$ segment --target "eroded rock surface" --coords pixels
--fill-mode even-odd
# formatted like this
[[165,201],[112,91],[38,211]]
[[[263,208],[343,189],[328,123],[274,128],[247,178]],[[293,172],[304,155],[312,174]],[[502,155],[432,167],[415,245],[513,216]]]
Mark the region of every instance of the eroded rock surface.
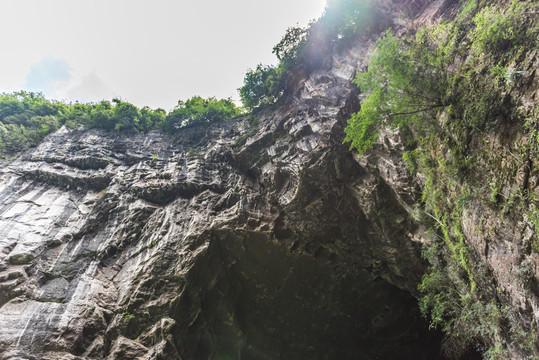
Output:
[[344,117],[357,108],[357,97],[349,81],[357,65],[336,60],[333,70],[314,73],[300,84],[287,105],[257,113],[258,124],[252,125],[246,120],[186,130],[176,137],[155,133],[131,136],[94,131],[81,132],[62,130],[50,136],[42,145],[1,168],[1,274],[0,353],[3,358],[106,358],[110,359],[151,358],[354,358],[359,354],[366,359],[378,356],[393,358],[399,354],[417,354],[417,358],[427,358],[430,350],[425,327],[418,316],[412,295],[423,267],[405,207],[413,195],[413,185],[399,164],[399,147],[369,162],[361,163],[341,143]]
[[256,114],[256,125],[248,118],[204,128],[189,128],[175,136],[154,133],[129,136],[92,130],[84,132],[63,129],[49,136],[39,147],[2,166],[0,176],[0,359],[220,359],[355,359],[437,359],[439,347],[418,314],[414,293],[425,265],[419,251],[420,230],[409,220],[408,210],[415,200],[417,188],[402,165],[398,134],[387,134],[377,151],[367,158],[358,159],[341,143],[347,116],[359,107],[357,88],[349,83],[356,70],[365,67],[371,44],[366,43],[331,58],[332,68],[316,71],[298,82],[282,106],[265,108]]

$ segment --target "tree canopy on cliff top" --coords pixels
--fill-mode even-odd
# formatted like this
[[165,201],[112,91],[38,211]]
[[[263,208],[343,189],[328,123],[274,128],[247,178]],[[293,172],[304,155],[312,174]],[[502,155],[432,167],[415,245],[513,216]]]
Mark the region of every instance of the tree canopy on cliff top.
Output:
[[0,153],[13,153],[38,144],[46,135],[64,125],[72,128],[81,127],[87,129],[94,128],[135,133],[156,130],[175,132],[185,127],[201,125],[206,125],[213,122],[230,119],[240,114],[241,110],[229,99],[203,98],[195,96],[185,101],[179,101],[178,106],[168,114],[162,109],[139,108],[128,102],[118,99],[85,104],[78,103],[70,104],[48,100],[41,93],[19,92],[0,94]]
[[306,74],[324,65],[325,56],[337,48],[348,43],[359,33],[369,31],[377,27],[382,21],[381,13],[377,9],[374,1],[364,0],[328,0],[324,13],[318,20],[312,22],[306,27],[289,27],[279,43],[274,46],[273,51],[279,61],[277,66],[259,64],[255,69],[249,69],[244,78],[244,84],[239,90],[243,105],[248,109],[253,109],[262,105],[274,103],[287,91],[287,75],[292,68],[301,68]]

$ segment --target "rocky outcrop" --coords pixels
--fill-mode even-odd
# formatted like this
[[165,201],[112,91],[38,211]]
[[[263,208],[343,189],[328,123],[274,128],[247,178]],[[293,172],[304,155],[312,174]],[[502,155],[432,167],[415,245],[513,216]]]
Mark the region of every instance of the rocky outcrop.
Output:
[[[417,286],[426,267],[419,250],[428,237],[410,216],[422,184],[422,175],[412,178],[402,162],[403,147],[398,133],[387,131],[370,155],[359,158],[341,144],[347,117],[359,109],[360,93],[350,81],[356,70],[365,69],[374,40],[367,39],[324,60],[329,66],[305,75],[299,71],[281,104],[260,109],[251,117],[185,129],[175,136],[157,133],[131,135],[99,131],[61,130],[47,137],[41,145],[0,167],[0,359],[357,359],[439,359],[440,335],[431,332],[417,310]],[[503,297],[499,302],[520,309],[525,323],[537,309],[536,296],[522,286],[525,281],[536,292],[536,254],[529,250],[534,236],[530,219],[505,220],[478,200],[463,211],[463,232],[475,262],[487,264]],[[455,1],[410,2],[419,14],[413,25],[430,23],[434,18],[454,13]],[[524,183],[535,182],[537,173],[528,171]],[[401,19],[394,19],[396,31],[404,32]],[[482,218],[486,225],[477,230]]]
[[349,83],[354,71],[365,64],[368,45],[334,56],[332,69],[316,71],[299,82],[285,104],[258,111],[255,125],[251,118],[215,124],[207,128],[189,128],[175,136],[153,133],[130,136],[97,131],[61,130],[49,136],[40,146],[1,167],[0,247],[2,262],[0,277],[0,358],[92,359],[315,358],[408,358],[427,359],[437,355],[436,335],[428,335],[426,325],[419,316],[413,294],[425,266],[419,255],[418,230],[407,217],[407,208],[414,202],[415,186],[400,163],[401,149],[395,135],[387,135],[385,152],[366,159],[358,159],[341,144],[346,116],[358,107],[356,88]]

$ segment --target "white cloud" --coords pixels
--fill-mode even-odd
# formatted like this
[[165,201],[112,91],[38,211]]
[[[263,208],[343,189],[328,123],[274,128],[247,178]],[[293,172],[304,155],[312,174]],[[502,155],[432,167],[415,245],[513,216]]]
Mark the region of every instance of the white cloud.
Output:
[[[0,5],[0,33],[9,35],[2,38],[2,56],[0,60],[0,92],[23,89],[25,84],[35,84],[39,78],[33,76],[26,82],[31,67],[48,57],[69,63],[69,79],[52,76],[54,96],[66,97],[77,94],[94,99],[110,97],[111,89],[119,96],[140,106],[172,108],[180,98],[184,100],[194,95],[225,97],[237,97],[236,90],[242,83],[245,72],[259,63],[275,63],[276,59],[271,51],[289,26],[306,25],[309,20],[321,15],[325,0],[202,0],[198,1],[178,0],[100,0],[84,1],[62,0],[1,0]],[[97,91],[104,91],[99,97]]]
[[65,60],[50,57],[46,57],[36,63],[31,65],[23,86],[24,90],[43,93],[46,97],[69,102],[96,102],[105,99],[110,99],[117,96],[106,83],[97,73],[95,69],[86,74],[72,69]]
[[66,61],[49,57],[46,57],[37,63],[31,66],[25,80],[24,89],[31,91],[44,93],[46,95],[50,96],[60,87],[66,84],[71,79],[70,68]]
[[114,98],[115,94],[111,89],[99,76],[94,70],[93,72],[83,78],[79,83],[65,91],[67,97],[66,99],[70,101],[91,102],[96,102],[101,100]]

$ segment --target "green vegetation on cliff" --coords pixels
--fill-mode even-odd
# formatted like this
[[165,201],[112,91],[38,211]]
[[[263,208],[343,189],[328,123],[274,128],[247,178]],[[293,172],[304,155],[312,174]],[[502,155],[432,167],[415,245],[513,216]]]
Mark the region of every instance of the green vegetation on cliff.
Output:
[[[513,3],[504,11],[492,6],[485,8],[472,17],[470,13],[478,4],[470,0],[456,21],[442,21],[437,25],[420,29],[415,35],[400,39],[394,36],[389,29],[380,40],[377,50],[372,57],[367,71],[356,75],[354,81],[367,96],[361,105],[361,110],[352,116],[346,129],[345,142],[351,142],[351,149],[356,149],[362,154],[375,144],[380,130],[386,127],[395,129],[411,126],[420,131],[423,137],[439,128],[436,118],[439,111],[445,111],[449,121],[454,124],[462,124],[472,131],[480,131],[494,127],[505,117],[509,116],[503,103],[502,90],[498,84],[482,72],[487,68],[513,82],[520,72],[506,68],[508,60],[523,54],[525,43],[533,42],[535,28],[529,29],[521,19],[526,7],[525,3]],[[470,46],[463,45],[471,42]]]
[[0,153],[12,153],[28,146],[34,146],[38,144],[44,136],[53,131],[58,129],[62,122],[58,117],[65,105],[55,102],[51,102],[47,100],[41,95],[27,92],[19,92],[17,93],[0,95]]
[[[358,112],[352,115],[345,130],[345,141],[362,155],[377,145],[381,131],[388,128],[399,131],[407,148],[403,158],[411,173],[416,175],[423,192],[414,212],[417,222],[429,229],[430,241],[425,247],[424,254],[431,267],[419,286],[421,309],[433,327],[446,333],[445,350],[448,358],[458,358],[469,349],[479,349],[487,358],[504,359],[513,355],[532,360],[537,352],[537,320],[530,309],[516,310],[508,304],[509,294],[496,283],[492,270],[470,242],[471,234],[489,246],[507,247],[511,245],[495,242],[493,234],[500,230],[500,223],[494,220],[497,216],[523,223],[532,223],[539,234],[539,199],[528,187],[533,162],[539,161],[539,119],[536,108],[522,105],[521,94],[537,70],[526,68],[526,62],[538,49],[537,5],[532,1],[498,2],[494,4],[478,0],[461,1],[455,17],[398,37],[390,30],[384,31],[366,71],[357,74],[353,81],[366,96]],[[47,100],[38,94],[20,92],[0,95],[0,153],[12,153],[39,143],[44,136],[62,126],[105,129],[113,131],[147,132],[155,129],[172,132],[191,126],[204,125],[238,116],[242,111],[229,100],[206,99],[196,96],[184,102],[167,114],[163,109],[140,108],[119,99],[91,104],[66,104]],[[323,54],[330,54],[356,40],[359,34],[381,30],[385,21],[373,4],[364,0],[331,0],[322,17],[305,28],[290,27],[273,50],[280,63],[275,66],[259,65],[247,73],[239,92],[245,108],[250,110],[279,101],[287,91],[293,72],[307,73],[325,65]],[[535,291],[529,263],[523,257],[511,277],[515,287],[527,292]],[[539,242],[536,234],[519,243],[528,255],[539,253]],[[238,144],[245,140],[247,133],[236,140]],[[192,148],[188,154],[195,154],[200,149]]]
[[177,107],[167,114],[163,109],[151,109],[147,107],[139,108],[128,102],[118,99],[85,104],[80,103],[70,104],[45,99],[42,94],[21,91],[8,94],[0,94],[0,154],[11,154],[32,146],[39,144],[46,135],[64,125],[71,128],[82,127],[86,129],[94,128],[114,131],[135,132],[148,132],[152,130],[160,130],[172,133],[186,127],[201,125],[206,125],[210,123],[230,119],[240,114],[241,110],[229,99],[218,100],[214,98],[203,99],[197,95],[184,102],[179,100]]
[[[535,359],[537,331],[536,320],[532,311],[517,311],[505,301],[507,291],[497,286],[492,271],[469,241],[474,236],[489,244],[497,226],[497,216],[519,219],[523,222],[536,218],[535,195],[528,191],[528,180],[533,161],[539,159],[536,109],[524,106],[521,102],[522,89],[526,89],[534,70],[525,62],[538,50],[537,5],[529,1],[516,1],[491,5],[473,0],[462,2],[455,19],[445,20],[398,39],[389,29],[380,40],[366,72],[357,74],[354,81],[366,95],[359,112],[353,114],[347,125],[345,141],[361,154],[376,146],[380,132],[388,127],[399,131],[408,148],[403,158],[410,170],[422,180],[422,198],[415,211],[418,223],[430,227],[433,239],[425,247],[425,256],[431,265],[431,271],[424,276],[419,288],[421,294],[420,307],[433,326],[446,334],[444,345],[447,357],[456,359],[469,349],[478,349],[489,359],[504,359],[514,356]],[[523,258],[518,271],[511,275],[515,285],[531,291],[532,284],[527,261]],[[482,214],[478,225],[470,232],[473,214]],[[533,240],[526,240],[527,253],[535,251]],[[501,145],[492,149],[493,139]],[[522,179],[518,181],[517,173],[523,173]]]
[[403,52],[403,42],[397,38],[388,30],[379,43],[377,51],[370,61],[368,71],[362,73],[358,73],[354,81],[368,96],[361,104],[361,110],[353,115],[346,130],[346,142],[351,141],[351,149],[356,149],[362,154],[368,149],[372,147],[377,140],[380,129],[387,127],[396,128],[413,125],[422,128],[429,125],[437,110],[448,105],[450,100],[444,97],[448,82],[443,71],[442,59],[432,56],[430,50],[419,47],[409,47]]
[[246,108],[251,110],[260,106],[274,103],[285,94],[288,86],[288,78],[294,70],[308,73],[324,65],[324,59],[325,55],[348,45],[360,34],[378,29],[384,22],[382,14],[376,9],[375,2],[364,0],[328,0],[324,13],[318,20],[312,22],[306,27],[290,27],[286,32],[279,43],[273,47],[273,52],[280,62],[275,66],[260,64],[246,73],[243,86],[238,90],[243,104]]
[[179,100],[177,107],[167,115],[167,117],[158,125],[163,129],[170,132],[186,127],[199,125],[203,125],[222,120],[228,120],[240,114],[241,110],[229,99],[224,99],[218,100],[215,98],[204,99],[198,96],[195,96],[185,102]]
[[[128,102],[118,99],[93,103],[81,103],[69,104],[45,99],[41,94],[21,91],[7,94],[0,94],[0,154],[12,154],[40,143],[46,135],[64,125],[70,128],[94,128],[135,133],[156,130],[175,132],[182,128],[207,124],[218,121],[231,119],[241,114],[243,110],[235,105],[230,99],[203,98],[195,96],[185,101],[179,101],[177,106],[168,113],[162,109],[139,108]],[[347,44],[359,33],[372,30],[378,26],[381,16],[370,1],[363,0],[329,0],[322,17],[305,28],[293,27],[288,29],[281,40],[272,50],[280,62],[277,66],[258,65],[254,70],[249,70],[239,91],[245,109],[251,110],[266,104],[274,103],[283,96],[288,86],[287,80],[291,72],[299,70],[309,72],[323,65],[323,55]]]

